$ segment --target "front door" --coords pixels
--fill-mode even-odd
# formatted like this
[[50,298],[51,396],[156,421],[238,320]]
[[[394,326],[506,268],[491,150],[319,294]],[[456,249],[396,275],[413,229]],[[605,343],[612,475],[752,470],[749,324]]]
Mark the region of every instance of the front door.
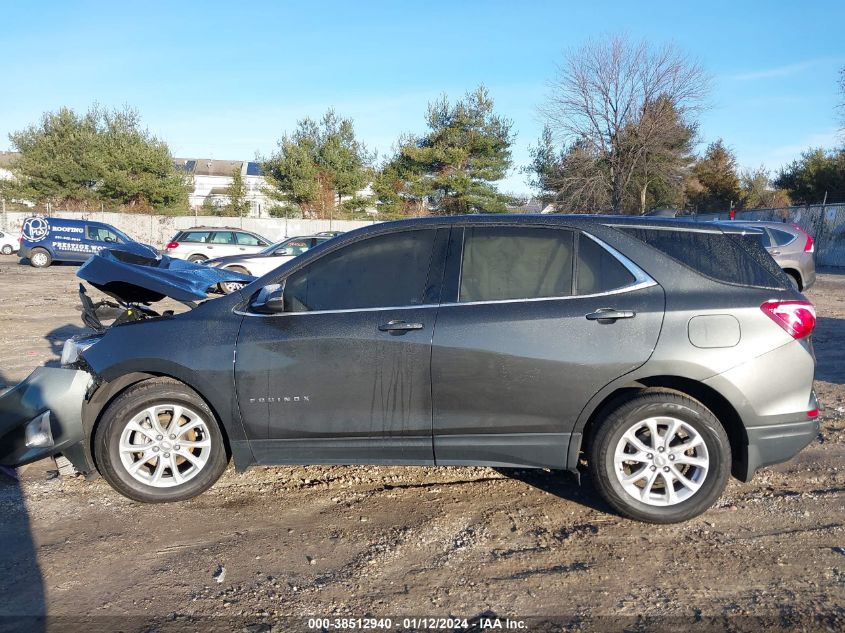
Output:
[[283,280],[285,312],[274,315],[245,315],[237,344],[236,377],[239,404],[258,463],[393,463],[420,464],[433,463],[430,357],[442,272],[442,259],[447,239],[448,230],[422,229],[388,233],[348,243],[293,271]]
[[[606,384],[643,364],[649,358],[659,335],[664,309],[663,289],[623,263],[596,241],[579,232],[563,228],[488,226],[465,229],[462,266],[447,267],[460,279],[451,298],[444,294],[434,339],[432,359],[435,457],[438,464],[489,464],[565,468],[570,435],[577,418],[587,401]],[[600,318],[603,310],[615,310],[617,318]]]

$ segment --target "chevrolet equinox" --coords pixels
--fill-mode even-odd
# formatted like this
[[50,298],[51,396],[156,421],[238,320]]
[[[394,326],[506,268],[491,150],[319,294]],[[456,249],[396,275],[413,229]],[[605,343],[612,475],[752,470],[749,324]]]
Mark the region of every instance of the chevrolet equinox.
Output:
[[121,494],[144,503],[187,500],[212,486],[232,458],[238,471],[253,465],[302,464],[475,465],[577,470],[584,461],[599,492],[618,513],[643,521],[669,523],[700,515],[718,499],[730,474],[748,482],[759,467],[787,460],[815,438],[818,428],[811,335],[816,312],[765,251],[759,229],[661,219],[560,215],[429,218],[380,224],[353,231],[316,247],[227,296],[201,302],[188,312],[158,314],[145,304],[167,292],[134,295],[125,279],[96,286],[123,300],[124,314],[112,327],[66,343],[63,368],[41,368],[0,400],[0,463],[16,465],[60,452],[82,472],[98,472]]

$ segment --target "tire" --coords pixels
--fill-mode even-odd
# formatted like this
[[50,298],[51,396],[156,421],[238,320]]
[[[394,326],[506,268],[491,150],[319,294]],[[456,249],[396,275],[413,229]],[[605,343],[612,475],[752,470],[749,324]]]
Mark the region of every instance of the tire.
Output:
[[[218,284],[220,292],[227,295],[238,290],[246,285],[246,282],[226,282]],[[244,267],[237,266],[226,267],[227,270],[248,275],[250,274]]]
[[207,260],[209,258],[205,256],[200,254],[194,254],[190,256],[189,256],[187,261],[194,263],[199,263]]
[[[626,402],[610,413],[596,429],[588,453],[590,475],[602,496],[613,509],[628,518],[651,523],[672,523],[685,521],[701,514],[717,500],[724,490],[731,469],[731,448],[725,429],[713,413],[698,401],[676,392],[645,392]],[[654,428],[659,439],[655,447],[649,427]],[[685,444],[691,445],[689,449],[680,449]],[[666,437],[674,427],[673,437]],[[675,474],[684,475],[683,480]]]
[[[94,440],[94,456],[99,472],[116,491],[132,500],[149,503],[175,502],[193,498],[211,487],[219,478],[227,466],[228,458],[223,436],[214,415],[206,403],[194,391],[178,381],[168,378],[155,378],[130,386],[108,405],[95,431]],[[171,426],[176,406],[180,408],[181,433]],[[139,447],[138,451],[121,450],[121,446]]]
[[40,248],[35,248],[30,252],[29,257],[30,265],[37,268],[44,268],[49,267],[52,263],[52,257],[46,249]]
[[2,247],[2,254],[6,255],[10,255],[13,254],[14,250],[12,246],[7,244]]

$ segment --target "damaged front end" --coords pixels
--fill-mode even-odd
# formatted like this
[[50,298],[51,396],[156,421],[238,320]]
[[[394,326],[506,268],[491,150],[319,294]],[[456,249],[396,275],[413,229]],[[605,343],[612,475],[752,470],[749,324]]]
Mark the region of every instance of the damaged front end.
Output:
[[39,367],[23,381],[0,397],[0,465],[15,467],[20,466],[61,453],[68,459],[79,472],[88,473],[95,469],[85,449],[85,435],[82,417],[82,404],[93,382],[91,374],[79,369]]
[[78,271],[76,275],[116,300],[93,301],[80,283],[79,291],[83,322],[92,331],[66,340],[62,352],[61,367],[38,367],[24,381],[0,396],[0,466],[16,467],[60,454],[70,461],[77,471],[86,474],[96,471],[90,454],[88,433],[92,427],[84,418],[85,405],[99,388],[101,381],[85,363],[84,352],[99,341],[107,331],[133,321],[172,316],[172,311],[157,312],[147,305],[168,296],[193,308],[199,300],[206,299],[208,290],[221,282],[234,281],[250,282],[254,278],[234,272],[208,267],[167,257],[152,258],[116,251],[104,251],[90,258]]

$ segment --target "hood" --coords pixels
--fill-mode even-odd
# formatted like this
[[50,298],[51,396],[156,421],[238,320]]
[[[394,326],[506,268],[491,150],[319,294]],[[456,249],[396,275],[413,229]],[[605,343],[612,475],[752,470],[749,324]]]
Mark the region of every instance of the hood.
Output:
[[77,276],[89,283],[99,290],[125,303],[151,303],[169,297],[182,302],[189,302],[206,299],[208,289],[220,283],[232,281],[251,282],[254,277],[173,258],[165,255],[152,257],[123,250],[104,249],[87,260],[77,271]]
[[110,250],[118,250],[142,257],[154,258],[158,257],[158,251],[151,246],[143,243],[131,241],[133,242],[126,242],[115,246]]

